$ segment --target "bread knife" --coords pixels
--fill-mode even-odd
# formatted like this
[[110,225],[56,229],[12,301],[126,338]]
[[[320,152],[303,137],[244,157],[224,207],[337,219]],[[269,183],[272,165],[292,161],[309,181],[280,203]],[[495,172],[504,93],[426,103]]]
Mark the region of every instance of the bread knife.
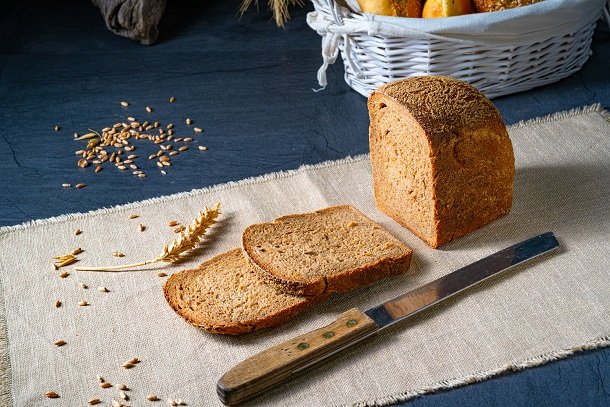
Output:
[[363,312],[356,307],[341,314],[336,321],[324,327],[301,335],[265,350],[243,361],[225,373],[217,383],[217,393],[223,404],[231,406],[247,400],[274,386],[290,379],[301,372],[381,331],[504,271],[559,247],[559,243],[551,231],[531,238],[504,249],[413,290]]

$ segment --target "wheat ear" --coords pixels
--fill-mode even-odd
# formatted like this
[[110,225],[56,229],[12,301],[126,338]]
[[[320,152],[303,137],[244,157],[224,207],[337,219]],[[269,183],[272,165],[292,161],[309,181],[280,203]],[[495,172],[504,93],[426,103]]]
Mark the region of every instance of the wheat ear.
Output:
[[78,267],[74,270],[81,271],[113,271],[139,267],[160,262],[166,262],[170,263],[176,261],[189,251],[193,249],[205,235],[207,229],[216,223],[216,219],[220,213],[220,202],[217,202],[211,209],[207,207],[196,216],[186,230],[182,231],[169,245],[165,245],[161,253],[154,259],[142,262],[130,264],[114,266],[92,267]]

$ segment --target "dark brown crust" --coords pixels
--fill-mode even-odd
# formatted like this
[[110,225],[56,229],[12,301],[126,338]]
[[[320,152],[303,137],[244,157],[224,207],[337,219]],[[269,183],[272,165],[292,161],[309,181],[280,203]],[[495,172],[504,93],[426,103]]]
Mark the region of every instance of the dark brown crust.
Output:
[[171,294],[171,292],[174,281],[178,279],[181,273],[197,272],[207,264],[215,260],[219,257],[231,254],[236,251],[243,251],[239,248],[235,248],[224,253],[218,255],[200,264],[197,268],[184,270],[174,274],[168,278],[163,287],[163,291],[166,301],[177,314],[189,323],[210,333],[237,335],[251,332],[258,329],[267,328],[279,325],[291,319],[313,305],[318,303],[327,298],[327,296],[307,297],[307,301],[304,301],[261,319],[252,320],[241,323],[229,324],[223,324],[202,320],[195,320],[181,311]]
[[[288,280],[283,276],[274,274],[273,267],[255,256],[255,252],[252,243],[248,239],[249,231],[252,227],[266,225],[266,222],[261,224],[251,225],[245,229],[242,235],[242,246],[251,262],[265,276],[265,280],[283,292],[295,295],[308,296],[318,296],[335,292],[342,292],[378,281],[383,278],[407,272],[410,266],[412,250],[401,242],[405,250],[405,255],[395,258],[383,259],[343,274],[308,281]],[[372,223],[377,224],[356,209],[349,205],[337,205],[311,212],[321,214],[332,211],[339,210],[348,207],[358,212]],[[304,214],[291,214],[276,218],[273,223],[278,223],[284,220],[292,218],[299,218],[310,214],[309,212]],[[389,235],[393,237],[388,231],[382,228]]]
[[[377,206],[385,213],[404,226],[433,248],[437,248],[457,238],[465,235],[508,213],[512,205],[512,195],[514,175],[514,157],[511,143],[505,126],[498,111],[487,97],[470,85],[452,78],[435,76],[403,79],[382,86],[369,97],[368,104],[372,127],[375,107],[379,102],[394,103],[407,114],[413,117],[426,136],[431,157],[432,197],[434,204],[434,239],[426,238],[397,213],[392,212],[387,205],[376,197]],[[487,155],[492,155],[497,160],[494,175],[490,174],[480,189],[473,185],[471,180],[457,177],[461,170],[455,150],[460,142],[473,143],[464,136],[482,130],[486,131],[484,140],[490,140]],[[381,187],[374,176],[374,191]],[[474,157],[471,163],[486,159]],[[476,196],[479,189],[481,197]],[[452,200],[456,196],[455,206]]]

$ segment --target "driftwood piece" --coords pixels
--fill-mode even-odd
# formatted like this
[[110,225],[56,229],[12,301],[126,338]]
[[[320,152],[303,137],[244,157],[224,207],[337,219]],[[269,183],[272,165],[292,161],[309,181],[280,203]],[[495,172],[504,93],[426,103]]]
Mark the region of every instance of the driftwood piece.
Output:
[[107,28],[114,33],[131,39],[140,41],[142,44],[149,45],[154,43],[158,36],[158,30],[157,26],[163,14],[166,4],[166,0],[92,0],[93,4],[99,8],[105,20]]

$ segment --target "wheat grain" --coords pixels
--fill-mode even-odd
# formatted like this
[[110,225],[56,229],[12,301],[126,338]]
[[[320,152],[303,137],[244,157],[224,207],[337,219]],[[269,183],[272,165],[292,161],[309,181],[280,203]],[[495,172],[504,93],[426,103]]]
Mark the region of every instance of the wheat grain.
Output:
[[53,391],[50,391],[45,393],[45,396],[49,398],[58,398],[60,397],[59,394]]

